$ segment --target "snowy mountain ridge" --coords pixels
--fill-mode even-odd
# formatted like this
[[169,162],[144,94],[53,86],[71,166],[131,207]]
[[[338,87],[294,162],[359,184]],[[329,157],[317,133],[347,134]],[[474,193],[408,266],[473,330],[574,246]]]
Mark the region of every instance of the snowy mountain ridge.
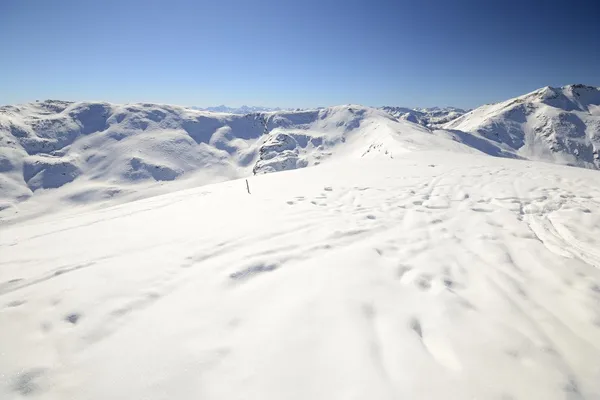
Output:
[[282,111],[283,109],[278,107],[274,107],[252,106],[243,105],[240,107],[231,107],[224,105],[218,105],[220,106],[199,107],[195,106],[189,107],[196,110],[205,111],[234,114],[246,114],[264,112]]
[[545,87],[519,97],[499,103],[482,106],[467,113],[458,118],[443,125],[443,129],[460,131],[493,141],[505,150],[521,157],[590,168],[600,168],[600,88],[583,85],[568,85],[561,88]]
[[[164,191],[165,182],[181,181],[181,185],[198,185],[257,174],[300,168],[347,157],[353,158],[376,157],[393,158],[410,151],[437,150],[482,153],[495,156],[546,161],[599,169],[600,127],[600,98],[598,88],[580,85],[571,85],[560,88],[546,87],[505,102],[483,106],[468,112],[453,107],[414,110],[398,107],[373,108],[350,105],[307,110],[258,112],[239,114],[205,111],[177,106],[154,104],[115,104],[100,102],[69,102],[52,100],[21,105],[0,107],[0,218],[24,206],[23,201],[35,197],[60,196],[60,200],[76,204],[91,202],[111,202],[116,198],[136,198]],[[58,204],[47,200],[42,204]]]
[[[459,117],[467,112],[466,110],[454,107],[411,108],[395,106],[384,106],[378,108],[387,112],[397,118],[406,120],[433,128],[441,125]],[[191,108],[196,110],[205,111],[234,114],[246,114],[279,111],[301,111],[310,109],[285,109],[278,107],[273,107],[251,106],[244,105],[240,107],[231,107],[224,105],[219,106],[203,107],[192,106]],[[315,109],[321,109],[325,107],[319,107]]]
[[444,124],[449,122],[465,114],[468,111],[454,107],[443,107],[421,108],[411,108],[391,106],[385,106],[380,108],[394,116],[394,117],[423,125],[433,129],[439,128]]

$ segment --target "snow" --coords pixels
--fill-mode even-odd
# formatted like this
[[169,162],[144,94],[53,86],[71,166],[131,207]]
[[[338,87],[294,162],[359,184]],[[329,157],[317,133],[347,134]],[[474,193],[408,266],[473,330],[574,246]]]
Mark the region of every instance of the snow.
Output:
[[244,179],[194,188],[108,208],[50,215],[2,228],[0,282],[0,398],[155,399],[273,399],[420,398],[437,399],[494,398],[531,399],[594,398],[600,396],[600,240],[600,175],[594,171],[448,151],[414,151],[395,157],[340,159],[321,166],[248,178],[252,194],[247,195]]
[[195,106],[191,107],[193,109],[205,111],[234,114],[245,114],[266,112],[277,111],[281,111],[282,109],[278,107],[251,106],[243,105],[240,107],[231,107],[224,105],[219,106],[199,107]]
[[[385,147],[382,151],[390,155],[410,149],[427,147],[444,148],[456,146],[446,137],[432,138],[432,132],[419,125],[397,120],[384,111],[356,105],[338,106],[315,110],[285,111],[239,115],[201,111],[176,106],[155,104],[116,104],[104,103],[46,101],[37,103],[0,108],[0,219],[5,221],[29,217],[33,208],[39,214],[93,202],[104,203],[149,196],[170,191],[172,187],[161,190],[162,183],[177,180],[185,187],[239,178],[257,173],[271,172],[317,165],[339,156],[362,154],[372,146]],[[285,150],[276,143],[287,137]]]
[[[391,112],[352,104],[312,110],[261,112],[239,115],[167,105],[48,101],[0,108],[0,399],[299,399],[600,399],[600,175],[597,171],[536,161],[566,162],[591,168],[599,126],[596,88],[573,85],[559,89],[545,88],[503,103],[481,107],[443,125],[415,123]],[[459,109],[416,110],[441,120]]]
[[443,125],[443,129],[458,131],[495,143],[505,153],[512,153],[513,156],[596,169],[600,168],[600,116],[596,113],[600,102],[600,88],[581,85],[569,85],[559,88],[545,87],[525,95],[496,104],[482,106]]
[[385,106],[380,108],[394,116],[394,117],[423,125],[433,129],[440,128],[445,124],[465,114],[468,111],[455,107],[446,107],[442,108],[438,107],[428,108],[414,108],[414,109],[403,107]]

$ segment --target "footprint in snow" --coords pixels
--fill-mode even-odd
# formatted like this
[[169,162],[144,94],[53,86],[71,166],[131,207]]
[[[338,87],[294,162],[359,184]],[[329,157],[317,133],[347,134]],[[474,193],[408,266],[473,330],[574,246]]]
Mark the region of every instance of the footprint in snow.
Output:
[[415,284],[420,290],[425,291],[429,290],[431,287],[431,282],[432,278],[431,275],[427,274],[423,274],[418,276],[415,280]]
[[451,277],[448,276],[443,278],[443,283],[446,288],[450,290],[455,286],[455,283]]
[[412,267],[404,265],[400,265],[402,266],[399,266],[397,274],[398,274],[398,278],[402,280],[408,272],[412,270]]
[[279,267],[277,264],[257,264],[230,274],[230,278],[234,280],[244,281],[255,276],[260,273],[273,271]]
[[480,207],[474,207],[470,209],[475,212],[477,212],[488,213],[494,211],[491,209]]

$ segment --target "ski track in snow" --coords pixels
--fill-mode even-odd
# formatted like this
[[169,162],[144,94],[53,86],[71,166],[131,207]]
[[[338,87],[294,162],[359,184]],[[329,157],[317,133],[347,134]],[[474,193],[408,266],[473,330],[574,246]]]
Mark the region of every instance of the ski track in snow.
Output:
[[0,398],[84,399],[179,398],[225,399],[470,398],[501,399],[600,399],[600,177],[594,172],[542,164],[477,157],[418,153],[399,160],[341,163],[249,179],[253,195],[247,195],[244,180],[183,191],[98,211],[5,227],[0,234]]

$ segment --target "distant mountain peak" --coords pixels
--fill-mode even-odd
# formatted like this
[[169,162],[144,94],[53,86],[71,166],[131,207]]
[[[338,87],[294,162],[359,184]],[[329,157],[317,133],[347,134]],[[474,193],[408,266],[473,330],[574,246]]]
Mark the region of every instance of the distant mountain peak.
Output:
[[421,108],[413,108],[390,106],[385,106],[380,108],[397,118],[432,128],[436,128],[457,118],[465,114],[468,111],[454,107],[443,107]]
[[220,106],[200,107],[194,106],[190,108],[203,111],[237,114],[247,114],[259,112],[271,112],[284,110],[284,109],[277,107],[253,106],[243,105],[240,107],[231,107],[224,105],[218,105]]

